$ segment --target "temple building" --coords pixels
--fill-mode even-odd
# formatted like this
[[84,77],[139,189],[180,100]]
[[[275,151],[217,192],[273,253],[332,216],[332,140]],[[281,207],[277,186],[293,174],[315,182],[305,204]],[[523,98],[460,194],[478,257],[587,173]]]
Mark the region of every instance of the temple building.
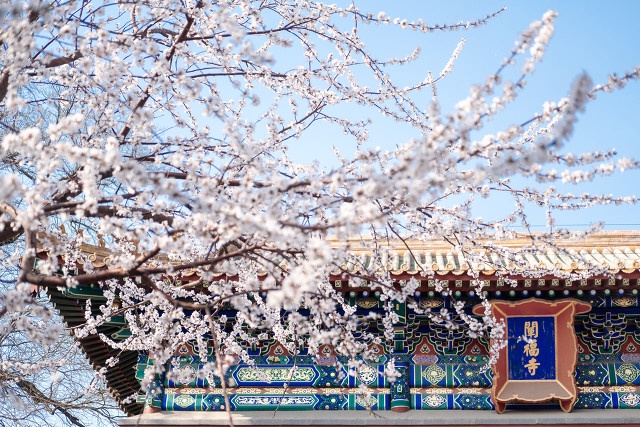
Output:
[[[604,232],[580,241],[559,242],[562,252],[531,253],[526,261],[533,268],[560,271],[563,275],[533,278],[525,271],[512,282],[504,280],[499,267],[507,262],[489,253],[485,264],[475,266],[483,283],[482,291],[490,303],[493,316],[505,322],[508,339],[495,364],[489,366],[490,340],[470,337],[460,316],[453,316],[454,329],[435,322],[409,308],[405,301],[394,304],[399,321],[394,326],[394,337],[370,349],[377,357],[350,376],[332,346],[322,345],[319,356],[308,355],[303,348],[294,355],[277,341],[262,340],[260,345],[245,345],[256,367],[236,361],[226,372],[226,396],[219,379],[211,383],[194,375],[190,382],[180,382],[177,376],[157,376],[154,393],[149,393],[140,386],[146,368],[155,362],[148,354],[112,350],[95,334],[79,341],[95,369],[105,366],[107,358],[119,355],[118,365],[107,368],[106,381],[128,418],[122,419],[120,425],[161,426],[230,425],[228,409],[235,425],[321,425],[344,426],[367,425],[567,425],[640,425],[640,232]],[[401,244],[394,250],[387,269],[398,284],[415,277],[421,284],[413,297],[418,308],[440,310],[462,300],[467,315],[482,315],[484,310],[468,266],[443,242],[412,244],[410,255]],[[49,290],[51,299],[70,328],[84,323],[85,300],[97,301],[91,306],[98,315],[98,302],[104,298],[98,285],[61,290]],[[363,315],[384,310],[378,295],[351,285],[342,275],[335,275],[331,284]],[[194,343],[186,343],[177,350],[169,369],[197,372],[202,364]],[[125,319],[114,317],[97,331],[116,340],[129,336]],[[586,265],[602,267],[603,275],[575,280],[566,278],[568,273],[579,273]],[[108,254],[104,247],[87,247],[96,268],[101,268]],[[393,356],[399,377],[391,384],[384,374],[385,364]],[[372,321],[366,331],[383,334],[382,326]],[[235,321],[232,308],[223,313],[230,325]],[[526,243],[523,239],[504,243],[515,247]],[[439,282],[449,291],[442,294]]]

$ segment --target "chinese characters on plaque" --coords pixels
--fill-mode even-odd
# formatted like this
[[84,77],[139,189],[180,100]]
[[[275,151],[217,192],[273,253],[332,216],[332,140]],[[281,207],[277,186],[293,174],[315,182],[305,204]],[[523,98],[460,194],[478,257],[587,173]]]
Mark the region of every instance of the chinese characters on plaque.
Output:
[[547,316],[543,317],[512,317],[507,319],[509,371],[509,380],[523,380],[540,379],[551,380],[555,379],[556,368],[555,363],[555,326],[554,317]]

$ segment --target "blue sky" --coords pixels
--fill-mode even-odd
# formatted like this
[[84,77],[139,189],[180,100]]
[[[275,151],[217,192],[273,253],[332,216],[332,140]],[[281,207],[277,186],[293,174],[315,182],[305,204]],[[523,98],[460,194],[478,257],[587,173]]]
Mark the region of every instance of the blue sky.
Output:
[[[471,0],[413,1],[368,0],[358,3],[360,9],[384,10],[388,16],[416,20],[420,18],[430,24],[444,24],[477,19],[506,7],[505,11],[481,28],[464,31],[424,34],[411,31],[401,33],[374,26],[366,36],[374,51],[406,56],[417,44],[422,47],[421,61],[415,67],[404,70],[396,77],[421,80],[428,69],[437,74],[447,62],[450,54],[463,37],[467,41],[453,72],[438,88],[443,112],[448,112],[456,102],[466,96],[471,85],[482,82],[491,73],[496,71],[503,58],[508,54],[519,34],[548,10],[553,9],[559,14],[555,24],[556,31],[542,63],[536,65],[536,71],[522,95],[497,122],[502,126],[521,123],[540,111],[544,101],[556,101],[567,94],[574,79],[583,72],[589,73],[595,83],[605,83],[610,72],[621,74],[640,64],[640,26],[637,22],[640,12],[640,2],[628,0],[603,2],[587,1],[475,1]],[[640,82],[634,82],[622,91],[600,95],[579,118],[577,129],[565,150],[575,152],[615,148],[620,156],[640,158]],[[640,206],[621,206],[590,209],[579,214],[574,212],[559,216],[558,224],[576,227],[602,220],[609,224],[607,229],[640,229]],[[585,192],[624,195],[639,194],[636,183],[640,182],[640,171],[632,171],[568,190],[578,194]],[[398,128],[384,122],[374,127],[368,145],[389,147],[417,136],[412,129]],[[488,216],[495,205],[479,206],[478,216]],[[533,224],[544,225],[544,217],[540,216]],[[324,138],[333,138],[328,132]]]
[[[630,0],[606,2],[584,1],[543,1],[527,2],[523,1],[499,2],[495,1],[415,2],[396,2],[414,4],[414,13],[431,13],[434,17],[442,14],[443,20],[454,19],[456,15],[463,14],[462,19],[470,19],[506,5],[507,10],[485,27],[464,33],[452,33],[445,36],[462,35],[468,41],[455,73],[447,83],[451,85],[450,91],[442,88],[441,93],[444,101],[445,93],[453,93],[483,79],[491,72],[513,44],[515,38],[532,20],[539,19],[545,11],[552,9],[558,12],[554,36],[542,63],[538,65],[523,96],[510,111],[513,117],[505,117],[505,123],[519,122],[521,118],[540,110],[540,105],[546,100],[555,100],[567,94],[572,81],[582,72],[587,72],[597,84],[605,81],[610,73],[622,73],[640,64],[640,26],[636,23],[640,12],[640,3]],[[579,122],[567,150],[571,151],[616,149],[621,156],[640,157],[640,82],[634,82],[621,92],[600,95],[579,118]],[[578,215],[571,213],[559,217],[559,225],[586,224],[600,220],[610,224],[609,229],[640,229],[640,208],[636,206],[619,206],[614,209],[607,207],[590,209]],[[570,190],[578,194],[585,191],[626,195],[639,193],[640,172],[632,171]],[[457,93],[452,102],[462,94]]]

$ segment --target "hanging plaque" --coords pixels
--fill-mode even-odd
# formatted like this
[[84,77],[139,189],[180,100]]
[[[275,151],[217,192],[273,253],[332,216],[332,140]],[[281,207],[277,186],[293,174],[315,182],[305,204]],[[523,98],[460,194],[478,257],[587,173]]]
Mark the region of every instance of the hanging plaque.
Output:
[[[498,322],[504,322],[507,342],[499,352],[498,360],[493,367],[494,376],[491,396],[497,412],[502,414],[509,402],[530,403],[538,403],[556,400],[564,412],[571,412],[577,397],[577,390],[575,382],[575,369],[577,361],[577,340],[573,326],[575,315],[587,312],[592,308],[589,304],[578,300],[567,299],[556,301],[548,301],[531,298],[520,302],[494,301],[490,302],[492,314]],[[473,314],[484,315],[485,306],[476,306]]]

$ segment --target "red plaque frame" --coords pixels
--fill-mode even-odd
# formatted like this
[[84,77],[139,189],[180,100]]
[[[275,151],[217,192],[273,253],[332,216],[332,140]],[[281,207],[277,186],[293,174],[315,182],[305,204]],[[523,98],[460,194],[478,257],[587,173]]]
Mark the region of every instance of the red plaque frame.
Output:
[[[588,312],[591,308],[590,304],[581,301],[570,299],[555,301],[548,301],[532,298],[518,302],[498,301],[490,301],[492,314],[498,322],[504,321],[506,327],[508,318],[521,317],[534,319],[538,317],[554,317],[555,339],[555,378],[526,380],[509,378],[509,357],[507,345],[500,350],[497,361],[493,367],[494,376],[491,394],[492,400],[498,413],[503,413],[508,402],[539,403],[558,400],[561,408],[565,412],[571,412],[577,398],[577,388],[575,382],[575,369],[577,361],[577,340],[573,326],[575,315]],[[484,315],[485,306],[477,305],[472,312],[477,315]]]

